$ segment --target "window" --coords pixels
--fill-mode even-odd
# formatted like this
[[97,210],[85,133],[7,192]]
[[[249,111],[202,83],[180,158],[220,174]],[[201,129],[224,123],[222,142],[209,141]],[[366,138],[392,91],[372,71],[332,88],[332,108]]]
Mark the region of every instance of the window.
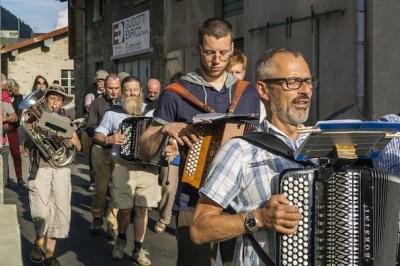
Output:
[[148,79],[150,78],[150,59],[146,58],[140,58],[142,59],[128,60],[122,60],[118,62],[117,63],[117,71],[120,72],[126,72],[130,74],[139,78],[141,82],[142,83],[142,87],[146,87],[143,84],[146,84]]
[[223,0],[223,17],[226,18],[227,18],[243,14],[244,5],[244,1],[242,0]]
[[75,85],[74,70],[61,70],[61,86],[65,88],[69,95],[70,94],[74,94],[75,90]]
[[104,0],[94,0],[93,3],[93,21],[95,22],[103,18],[104,14]]

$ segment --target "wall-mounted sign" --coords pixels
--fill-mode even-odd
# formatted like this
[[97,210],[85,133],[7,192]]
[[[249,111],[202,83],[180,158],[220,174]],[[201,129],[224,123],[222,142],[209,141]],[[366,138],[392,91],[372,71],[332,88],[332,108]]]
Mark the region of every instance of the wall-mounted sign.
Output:
[[138,52],[145,50],[150,48],[150,21],[149,10],[144,12],[140,13],[113,23],[112,30],[113,56],[117,56],[127,54]]
[[1,30],[0,33],[0,37],[9,38],[19,38],[19,33],[18,31],[10,30]]

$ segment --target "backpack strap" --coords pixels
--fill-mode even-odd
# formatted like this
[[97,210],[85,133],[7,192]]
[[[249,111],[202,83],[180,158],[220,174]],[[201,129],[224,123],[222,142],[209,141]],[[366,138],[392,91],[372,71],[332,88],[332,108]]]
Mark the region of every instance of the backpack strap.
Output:
[[181,83],[175,82],[166,87],[165,90],[168,90],[177,94],[183,98],[194,104],[207,112],[211,113],[215,113],[214,109],[200,100],[186,89]]
[[308,161],[299,161],[295,160],[294,155],[294,150],[285,143],[280,139],[274,135],[264,132],[253,132],[243,136],[238,137],[246,141],[271,153],[302,165],[306,167],[315,166],[314,164]]
[[234,111],[240,99],[244,92],[248,87],[249,83],[250,82],[246,81],[237,80],[235,83],[235,89],[233,99],[230,106],[228,110],[228,114],[233,114]]

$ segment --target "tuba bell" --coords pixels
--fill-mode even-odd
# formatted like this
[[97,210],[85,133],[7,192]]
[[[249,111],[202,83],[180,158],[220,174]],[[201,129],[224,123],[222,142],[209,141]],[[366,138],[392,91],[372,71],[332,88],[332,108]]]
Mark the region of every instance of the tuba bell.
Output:
[[46,161],[54,168],[60,168],[69,165],[74,160],[76,153],[75,146],[65,139],[71,138],[75,128],[74,124],[63,116],[53,112],[49,112],[45,103],[45,92],[39,90],[35,90],[26,97],[19,105],[19,109],[22,109],[21,120],[21,126],[40,152]]

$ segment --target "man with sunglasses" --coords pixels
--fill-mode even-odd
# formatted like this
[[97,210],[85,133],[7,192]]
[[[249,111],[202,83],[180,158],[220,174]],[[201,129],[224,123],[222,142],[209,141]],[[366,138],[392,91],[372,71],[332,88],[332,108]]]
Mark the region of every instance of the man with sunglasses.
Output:
[[[272,231],[284,234],[292,234],[296,231],[301,215],[297,207],[290,205],[288,200],[283,194],[277,195],[271,195],[272,178],[287,168],[300,168],[301,165],[273,154],[242,139],[235,138],[228,141],[220,148],[209,170],[209,174],[203,186],[200,190],[200,198],[196,207],[192,225],[190,229],[192,240],[198,244],[223,241],[237,236],[234,265],[264,265],[248,238],[242,236],[247,233],[251,233],[264,251],[273,258],[275,254],[275,244]],[[297,130],[307,120],[313,91],[317,84],[316,80],[311,77],[308,65],[300,53],[286,49],[275,49],[265,52],[258,61],[256,67],[256,85],[259,96],[266,109],[267,115],[261,124],[259,130],[274,135],[293,149],[297,149],[308,135],[299,134]],[[236,214],[225,215],[221,212],[230,205]]]
[[[192,94],[217,112],[226,113],[231,103],[236,78],[226,71],[230,56],[233,51],[233,45],[232,26],[225,20],[212,18],[205,21],[200,28],[198,34],[198,47],[201,69],[193,73],[186,74],[177,81],[182,85]],[[193,142],[198,141],[199,135],[190,125],[194,116],[206,112],[197,107],[189,101],[168,90],[163,90],[154,113],[154,121],[142,136],[140,144],[143,145],[141,157],[145,160],[152,156],[158,149],[164,136],[168,135],[173,138],[182,146],[186,145],[191,147]],[[198,199],[198,190],[185,183],[179,183],[175,210],[178,211],[177,222],[178,258],[177,265],[212,265],[216,254],[215,246],[208,243],[203,245],[196,245],[190,240],[189,227],[192,221],[194,208]],[[249,86],[244,92],[235,110],[235,114],[259,114],[259,100],[254,87]]]

